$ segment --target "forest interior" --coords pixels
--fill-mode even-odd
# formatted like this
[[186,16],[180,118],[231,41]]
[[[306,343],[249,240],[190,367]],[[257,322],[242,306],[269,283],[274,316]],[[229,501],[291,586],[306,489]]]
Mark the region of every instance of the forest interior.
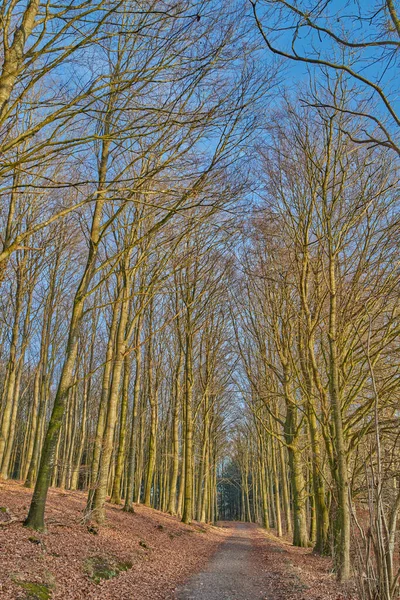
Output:
[[0,10],[0,600],[146,600],[400,600],[400,214],[399,189],[400,125],[399,104],[400,0],[2,0]]

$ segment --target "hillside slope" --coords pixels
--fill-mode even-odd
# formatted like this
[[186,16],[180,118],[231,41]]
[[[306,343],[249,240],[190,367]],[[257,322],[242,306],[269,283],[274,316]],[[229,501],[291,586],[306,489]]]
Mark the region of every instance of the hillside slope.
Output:
[[42,600],[47,598],[68,600],[93,599],[115,600],[166,599],[171,598],[176,585],[190,574],[201,568],[227,534],[223,529],[194,523],[191,527],[183,524],[176,518],[142,506],[137,507],[134,514],[124,513],[121,508],[107,504],[107,523],[97,531],[91,531],[81,521],[86,495],[80,492],[67,492],[57,489],[50,490],[46,515],[47,533],[38,534],[21,526],[30,501],[31,492],[17,482],[0,482],[0,598],[4,600],[36,598]]

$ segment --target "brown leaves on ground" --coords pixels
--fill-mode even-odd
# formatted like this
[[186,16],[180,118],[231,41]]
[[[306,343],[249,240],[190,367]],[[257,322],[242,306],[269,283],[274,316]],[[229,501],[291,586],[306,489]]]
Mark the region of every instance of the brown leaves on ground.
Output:
[[356,600],[354,586],[350,583],[343,586],[337,582],[333,571],[331,558],[315,555],[311,549],[293,547],[289,541],[280,538],[260,529],[256,529],[254,537],[254,550],[255,560],[263,570],[265,575],[266,600]]
[[[107,521],[96,533],[89,531],[87,525],[82,523],[82,512],[85,506],[86,494],[79,492],[67,492],[55,489],[50,490],[46,513],[47,532],[39,534],[23,527],[21,521],[26,515],[32,491],[15,482],[0,482],[0,505],[14,521],[0,528],[0,600],[23,599],[28,595],[21,582],[44,584],[52,591],[51,598],[55,600],[114,600],[171,599],[176,585],[205,564],[218,545],[228,535],[227,530],[196,524],[189,526],[183,524],[176,518],[142,506],[135,507],[135,514],[122,512],[121,507],[107,505]],[[133,566],[114,578],[96,583],[89,577],[86,566],[89,558],[99,556]]]
[[[39,534],[21,526],[30,502],[31,492],[16,482],[0,482],[0,503],[2,518],[0,524],[0,600],[25,599],[29,596],[23,584],[40,584],[51,591],[51,598],[55,600],[147,600],[165,600],[173,598],[175,586],[203,567],[220,542],[225,540],[234,530],[231,526],[220,528],[195,524],[187,527],[176,518],[142,506],[135,507],[135,514],[122,512],[121,507],[107,505],[107,520],[104,526],[95,529],[81,522],[87,494],[80,492],[67,492],[56,489],[50,490],[46,514],[47,532]],[[354,600],[354,593],[350,586],[341,586],[336,582],[330,559],[313,554],[311,549],[294,548],[287,540],[279,539],[254,525],[252,532],[254,568],[263,572],[265,584],[265,599],[271,600]],[[95,583],[88,569],[90,561],[123,565],[118,576]]]

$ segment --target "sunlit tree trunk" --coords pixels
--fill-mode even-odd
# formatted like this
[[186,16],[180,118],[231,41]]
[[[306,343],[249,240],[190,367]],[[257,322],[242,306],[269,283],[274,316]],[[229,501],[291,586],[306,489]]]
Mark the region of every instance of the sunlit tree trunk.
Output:
[[193,517],[193,426],[192,407],[193,385],[193,339],[191,329],[191,309],[187,308],[187,319],[185,335],[185,353],[184,386],[184,398],[185,410],[184,414],[185,434],[184,474],[185,482],[183,507],[182,522],[189,524]]
[[5,402],[5,406],[3,412],[0,430],[0,465],[2,465],[8,439],[12,419],[13,407],[18,401],[15,394],[18,369],[18,355],[17,357],[20,329],[20,322],[22,310],[23,296],[23,272],[26,260],[25,257],[23,265],[19,263],[17,274],[17,283],[16,290],[14,319],[11,338],[10,349],[7,371]]
[[123,276],[124,280],[123,285],[123,290],[119,312],[119,319],[115,343],[115,352],[112,373],[112,380],[110,388],[107,409],[102,448],[99,467],[98,482],[93,498],[92,517],[97,523],[101,523],[105,520],[104,506],[107,493],[107,487],[113,449],[114,435],[116,426],[120,386],[126,350],[126,332],[129,308],[129,301],[131,278],[128,274],[125,267]]
[[95,202],[90,238],[90,246],[85,269],[75,296],[70,323],[65,358],[54,403],[52,412],[43,447],[39,469],[34,492],[25,525],[36,530],[43,530],[45,506],[49,487],[54,466],[55,454],[66,403],[70,389],[73,383],[75,362],[78,346],[78,339],[86,295],[94,272],[101,232],[101,223],[104,201],[102,197],[104,190],[110,144],[110,140],[106,139],[103,144],[99,170],[99,199]]
[[144,504],[150,507],[151,501],[151,496],[155,466],[156,462],[157,442],[158,405],[157,390],[157,385],[155,385],[153,376],[154,374],[153,353],[152,344],[153,342],[151,333],[148,345],[148,351],[146,368],[147,374],[147,390],[150,409],[150,426],[147,467],[145,477],[145,487]]
[[182,346],[179,342],[178,358],[172,386],[173,400],[172,429],[172,466],[171,477],[169,487],[169,491],[168,512],[171,514],[176,514],[177,496],[177,487],[179,468],[179,421],[181,400],[180,383],[183,355]]
[[124,371],[122,391],[119,439],[118,446],[112,492],[110,502],[116,504],[121,504],[121,487],[125,456],[126,436],[126,426],[128,403],[129,386],[131,370],[130,365],[130,359],[129,354],[125,357],[124,366]]
[[337,302],[335,257],[330,244],[329,269],[329,299],[330,303],[329,314],[329,387],[335,430],[335,451],[337,463],[338,519],[339,536],[336,551],[336,558],[339,580],[344,581],[350,577],[350,523],[349,490],[347,459],[343,428],[342,411],[339,380],[339,360],[337,342]]
[[140,399],[141,372],[142,364],[142,346],[141,342],[142,320],[142,315],[139,315],[134,338],[135,358],[136,363],[135,370],[135,376],[133,394],[133,399],[132,416],[129,447],[128,466],[126,490],[125,496],[124,511],[133,512],[134,486],[135,488],[135,466],[137,441],[136,437],[137,429],[138,411]]
[[102,449],[109,394],[110,390],[116,339],[116,335],[122,294],[122,288],[118,277],[117,289],[112,309],[112,316],[107,346],[102,382],[101,395],[94,442],[90,470],[90,486],[88,496],[86,511],[87,515],[91,514],[94,495],[98,484],[99,468]]
[[289,457],[290,474],[293,502],[293,545],[301,547],[308,547],[308,537],[306,513],[306,487],[303,470],[303,463],[298,445],[298,437],[297,408],[291,399],[288,390],[288,385],[287,376],[285,373],[284,385],[286,404],[285,436]]
[[76,455],[72,470],[70,488],[73,490],[78,489],[80,470],[84,448],[85,446],[87,434],[87,408],[90,395],[90,380],[84,382],[81,417],[81,430],[79,434],[79,440],[76,451]]
[[282,495],[283,504],[285,516],[286,527],[286,531],[290,536],[292,533],[292,518],[291,513],[289,491],[288,487],[287,468],[287,461],[285,455],[287,451],[283,445],[284,444],[279,444],[280,469],[281,473]]

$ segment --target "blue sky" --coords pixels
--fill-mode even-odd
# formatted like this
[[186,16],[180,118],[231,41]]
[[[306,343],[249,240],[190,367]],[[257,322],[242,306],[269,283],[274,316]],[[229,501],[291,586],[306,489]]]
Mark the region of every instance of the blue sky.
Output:
[[[301,9],[309,11],[310,18],[322,28],[330,29],[339,37],[353,43],[388,41],[385,45],[372,46],[365,48],[346,48],[338,43],[325,33],[312,30],[306,26],[297,27],[301,20],[285,8],[279,9],[277,3],[258,0],[257,9],[259,19],[270,42],[280,50],[291,53],[293,36],[296,38],[295,47],[298,54],[306,57],[349,65],[359,75],[381,87],[395,112],[399,112],[399,86],[398,82],[399,64],[398,45],[399,39],[390,20],[388,12],[384,10],[385,2],[381,0],[329,0],[320,16],[311,8],[323,4],[314,0],[300,0],[295,4]],[[399,125],[385,106],[378,93],[365,83],[347,76],[349,86],[356,85],[357,91],[354,96],[354,107],[359,101],[364,100],[363,110],[370,111],[372,106],[373,115],[379,117],[393,135],[399,135]],[[282,81],[286,89],[293,90],[301,83],[308,84],[310,74],[321,75],[321,68],[290,60],[285,62],[285,75]],[[395,4],[400,11],[399,2]],[[330,75],[334,74],[334,70],[330,70]]]

